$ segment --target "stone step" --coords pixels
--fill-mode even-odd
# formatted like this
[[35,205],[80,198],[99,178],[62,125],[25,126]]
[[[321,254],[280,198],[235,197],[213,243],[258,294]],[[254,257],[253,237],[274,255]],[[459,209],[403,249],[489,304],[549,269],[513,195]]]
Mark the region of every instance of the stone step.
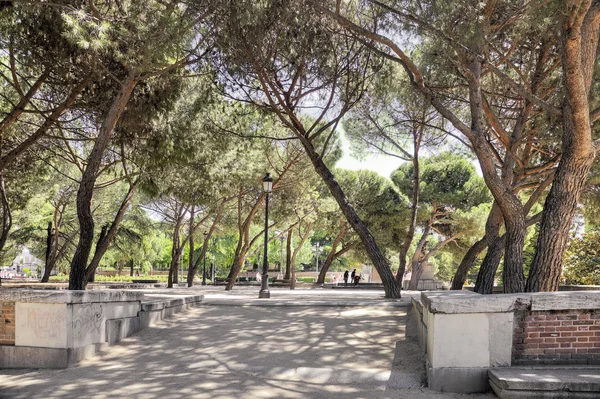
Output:
[[497,396],[502,399],[573,399],[578,398],[585,399],[600,398],[600,367],[578,366],[565,366],[561,367],[555,366],[553,367],[521,367],[491,368],[488,373],[490,384]]

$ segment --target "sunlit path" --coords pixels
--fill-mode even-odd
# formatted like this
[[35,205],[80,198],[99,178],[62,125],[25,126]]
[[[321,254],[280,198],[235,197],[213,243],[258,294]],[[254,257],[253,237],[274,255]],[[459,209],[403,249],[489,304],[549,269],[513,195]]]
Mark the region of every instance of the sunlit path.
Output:
[[[149,398],[390,398],[487,398],[493,395],[463,395],[433,393],[422,387],[423,369],[420,349],[410,340],[405,340],[408,307],[384,306],[284,306],[274,307],[252,306],[222,306],[227,299],[250,299],[250,291],[240,290],[229,295],[211,291],[206,305],[176,316],[167,322],[126,339],[100,356],[88,359],[67,370],[3,371],[0,377],[0,398]],[[378,298],[376,293],[348,293],[336,295],[339,300]],[[301,298],[310,293],[299,291],[290,295]],[[315,295],[313,290],[313,298],[326,299],[326,292]],[[278,293],[283,297],[282,291],[274,291],[276,302]]]

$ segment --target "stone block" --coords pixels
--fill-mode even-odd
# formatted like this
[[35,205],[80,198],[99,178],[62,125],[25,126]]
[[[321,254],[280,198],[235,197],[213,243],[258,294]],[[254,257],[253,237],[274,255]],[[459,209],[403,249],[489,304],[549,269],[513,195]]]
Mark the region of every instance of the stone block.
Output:
[[488,378],[488,368],[435,368],[427,367],[427,380],[429,389],[442,392],[465,393],[487,392],[491,390]]
[[15,345],[22,346],[56,348],[66,348],[68,344],[68,337],[71,331],[67,331],[67,326],[71,326],[71,313],[67,311],[67,305],[64,303],[16,303],[15,308],[15,319],[16,324],[15,335]]

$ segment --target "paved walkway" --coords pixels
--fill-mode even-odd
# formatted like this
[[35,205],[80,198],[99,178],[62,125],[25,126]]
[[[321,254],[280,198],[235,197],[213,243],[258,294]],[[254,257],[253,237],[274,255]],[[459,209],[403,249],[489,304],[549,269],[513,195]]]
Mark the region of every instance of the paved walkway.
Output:
[[[112,346],[103,354],[86,360],[66,370],[0,370],[0,398],[145,398],[149,399],[210,398],[398,398],[413,399],[438,398],[473,399],[494,398],[493,395],[464,395],[435,393],[423,387],[424,372],[421,351],[411,338],[405,339],[407,301],[384,301],[378,291],[314,290],[273,290],[268,306],[256,298],[256,289],[241,289],[228,293],[218,289],[194,289],[207,295],[205,305],[177,315],[159,326],[147,329]],[[176,290],[167,294],[183,293],[190,294],[190,290]],[[166,295],[168,292],[154,291],[154,295]],[[328,302],[335,306],[323,306]]]

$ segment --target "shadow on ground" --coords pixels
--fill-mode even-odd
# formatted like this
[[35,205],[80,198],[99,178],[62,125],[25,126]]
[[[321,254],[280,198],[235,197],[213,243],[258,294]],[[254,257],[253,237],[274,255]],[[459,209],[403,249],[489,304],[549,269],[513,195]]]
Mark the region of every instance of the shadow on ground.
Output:
[[412,339],[405,339],[406,309],[285,307],[277,308],[255,307],[203,306],[178,315],[157,327],[149,328],[110,348],[106,353],[86,360],[66,370],[0,370],[0,397],[13,399],[28,398],[145,398],[149,399],[212,398],[440,398],[494,397],[486,395],[459,395],[434,393],[422,387],[424,370],[421,353]]

